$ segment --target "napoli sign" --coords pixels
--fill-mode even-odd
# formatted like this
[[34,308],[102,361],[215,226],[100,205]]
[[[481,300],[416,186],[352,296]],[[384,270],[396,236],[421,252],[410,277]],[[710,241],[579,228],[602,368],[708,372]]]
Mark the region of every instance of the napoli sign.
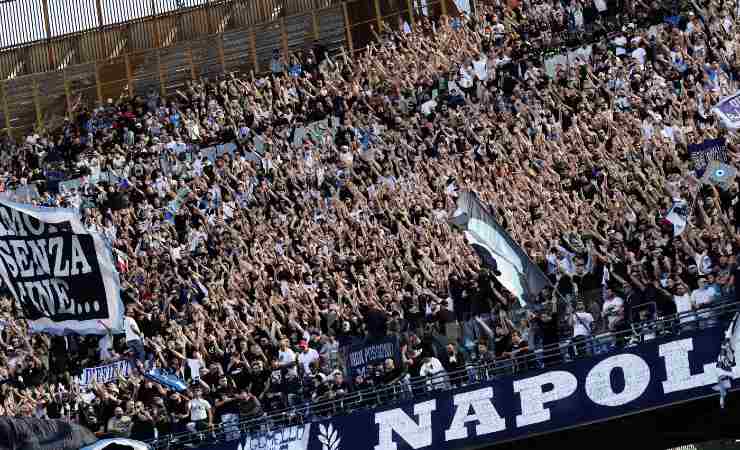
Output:
[[[497,379],[456,391],[442,392],[422,401],[404,403],[394,408],[377,411],[360,412],[328,421],[333,428],[330,436],[312,437],[309,448],[313,450],[340,450],[327,437],[342,438],[342,449],[361,450],[453,449],[479,444],[484,445],[617,417],[647,409],[711,395],[717,380],[715,365],[721,341],[722,329],[716,328],[691,334],[656,340],[617,352],[563,365],[550,370]],[[740,372],[736,366],[733,375],[738,379]]]
[[[487,445],[610,419],[650,409],[717,394],[713,389],[717,382],[715,366],[723,335],[723,329],[713,328],[683,335],[658,339],[607,354],[556,366],[549,370],[530,371],[514,376],[502,377],[451,391],[430,393],[423,398],[401,402],[390,408],[359,411],[325,420],[242,437],[237,441],[213,446],[207,450],[412,450],[429,449],[454,450]],[[740,372],[736,366],[732,374],[736,380]]]

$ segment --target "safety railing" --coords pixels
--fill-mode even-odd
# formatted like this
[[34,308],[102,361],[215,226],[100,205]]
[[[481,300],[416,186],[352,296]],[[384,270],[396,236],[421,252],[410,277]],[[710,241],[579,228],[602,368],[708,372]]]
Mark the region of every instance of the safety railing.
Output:
[[156,448],[177,448],[184,445],[208,441],[231,440],[235,433],[257,433],[294,425],[298,425],[364,409],[374,409],[391,406],[401,401],[422,398],[441,391],[474,386],[499,377],[517,375],[530,371],[553,368],[568,362],[591,357],[623,348],[628,348],[656,338],[679,334],[700,328],[722,326],[740,310],[740,302],[733,301],[702,309],[636,323],[622,331],[605,333],[575,342],[570,339],[535,350],[528,350],[509,358],[493,360],[477,364],[467,364],[464,369],[426,377],[406,378],[399,381],[349,393],[319,402],[303,404],[253,417],[247,417],[237,423],[219,424],[209,431],[175,433],[149,442]]

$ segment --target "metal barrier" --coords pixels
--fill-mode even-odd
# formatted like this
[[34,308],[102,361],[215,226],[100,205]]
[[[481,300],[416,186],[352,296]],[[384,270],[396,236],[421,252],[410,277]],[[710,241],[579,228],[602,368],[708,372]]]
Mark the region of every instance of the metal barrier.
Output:
[[[695,312],[674,315],[632,325],[630,329],[612,333],[606,333],[578,342],[568,340],[533,351],[526,352],[514,357],[477,365],[469,364],[465,369],[432,377],[419,377],[351,393],[326,401],[300,405],[256,417],[246,418],[238,424],[239,431],[253,433],[325,419],[338,414],[346,414],[362,409],[373,409],[390,406],[398,402],[412,398],[417,399],[441,391],[474,386],[497,377],[517,375],[532,370],[552,368],[573,360],[587,358],[621,348],[627,348],[658,337],[678,334],[699,327],[712,327],[721,325],[740,310],[740,301],[721,304]],[[194,433],[185,432],[168,436],[149,442],[156,448],[166,448],[200,442],[203,432]],[[212,439],[227,439],[235,430],[236,424],[217,425],[209,432]]]

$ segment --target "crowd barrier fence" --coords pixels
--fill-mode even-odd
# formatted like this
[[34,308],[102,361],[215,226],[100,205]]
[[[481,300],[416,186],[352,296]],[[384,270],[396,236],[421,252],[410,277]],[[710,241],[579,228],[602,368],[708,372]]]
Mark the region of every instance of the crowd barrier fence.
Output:
[[[677,336],[699,330],[725,326],[740,309],[740,302],[732,301],[703,309],[642,322],[633,323],[629,329],[599,334],[577,342],[570,339],[537,349],[533,349],[511,357],[479,364],[471,363],[463,369],[428,377],[405,378],[395,383],[379,385],[367,390],[357,391],[332,399],[308,404],[297,404],[289,408],[254,417],[244,418],[240,422],[218,425],[208,432],[208,438],[217,441],[228,441],[236,429],[245,434],[263,433],[277,429],[296,426],[358,411],[389,407],[397,403],[411,399],[419,399],[432,394],[462,388],[471,388],[496,379],[556,368],[570,362],[584,360],[622,350],[632,349],[662,337]],[[203,442],[204,432],[185,432],[165,436],[150,442],[153,447],[161,449]]]

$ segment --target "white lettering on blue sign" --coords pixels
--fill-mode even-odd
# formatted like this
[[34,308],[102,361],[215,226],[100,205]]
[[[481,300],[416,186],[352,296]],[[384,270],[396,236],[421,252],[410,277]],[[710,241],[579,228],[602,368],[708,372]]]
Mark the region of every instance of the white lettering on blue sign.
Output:
[[715,364],[706,364],[701,373],[691,375],[690,371],[689,356],[689,352],[693,350],[693,339],[687,338],[663,344],[659,346],[659,355],[664,358],[667,376],[667,380],[662,383],[663,390],[665,394],[691,389],[708,385],[718,382],[714,369]]
[[[630,352],[609,356],[593,366],[583,379],[583,387],[587,398],[596,405],[615,407],[626,405],[638,399],[645,393],[653,378],[650,365],[642,358]],[[579,380],[573,373],[563,370],[556,370],[513,381],[513,392],[519,394],[521,413],[515,417],[516,428],[550,421],[552,403],[572,396],[579,387]],[[514,414],[510,407],[508,411],[496,410],[493,386],[489,386],[471,391],[456,394],[451,398],[455,410],[448,428],[444,432],[445,442],[496,433],[506,430],[506,413]],[[398,450],[398,443],[404,442],[412,449],[421,449],[433,445],[432,413],[437,410],[437,400],[430,400],[414,405],[413,411],[416,421],[400,408],[375,413],[375,422],[378,426],[378,443],[373,450]],[[701,373],[691,373],[691,357],[694,345],[691,337],[661,344],[657,348],[657,354],[665,360],[666,380],[660,380],[664,395],[713,385],[718,380],[714,362],[703,365]],[[612,377],[614,373],[623,375],[624,385],[618,392]],[[735,366],[733,370],[734,378],[740,378],[740,366]]]
[[[640,397],[645,391],[650,383],[651,373],[648,364],[641,358],[633,354],[620,354],[604,359],[591,369],[586,377],[585,386],[586,395],[595,403],[604,406],[619,406],[624,405]],[[624,379],[624,387],[620,393],[615,392],[611,380],[611,372],[616,369],[621,369]]]
[[379,443],[374,448],[374,450],[397,450],[397,445],[393,439],[394,431],[402,439],[413,449],[417,449],[426,447],[432,444],[432,422],[431,413],[436,410],[436,400],[431,400],[414,405],[414,413],[418,418],[418,424],[400,408],[379,412],[375,414],[375,423],[379,425]]
[[[493,396],[493,387],[487,387],[478,390],[457,394],[453,397],[453,402],[456,407],[455,413],[450,426],[445,432],[445,441],[450,441],[460,439],[468,438],[468,430],[466,424],[473,421],[478,422],[475,428],[475,432],[477,436],[485,435],[504,430],[506,429],[505,419],[499,415],[492,402]],[[474,414],[468,414],[471,408]]]
[[[520,393],[522,414],[516,417],[517,428],[550,420],[550,409],[545,407],[545,403],[563,399],[573,394],[576,390],[578,382],[575,376],[568,372],[562,371],[552,371],[533,377],[515,381],[513,385],[514,392]],[[543,387],[551,385],[552,389],[545,392]]]

